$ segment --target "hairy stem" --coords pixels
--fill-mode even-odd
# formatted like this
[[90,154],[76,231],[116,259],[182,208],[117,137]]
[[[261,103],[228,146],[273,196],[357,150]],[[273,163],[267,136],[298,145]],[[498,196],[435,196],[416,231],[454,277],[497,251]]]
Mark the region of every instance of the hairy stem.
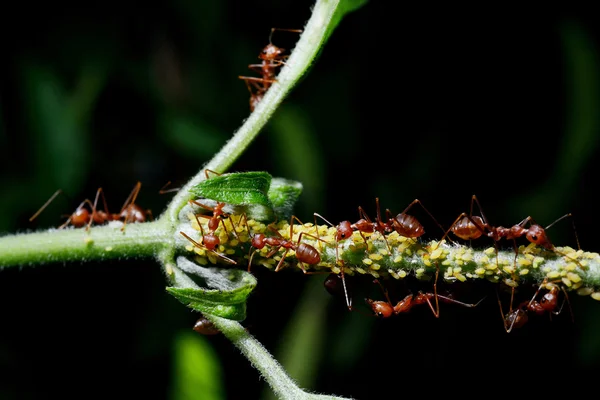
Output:
[[314,400],[337,399],[341,400],[345,398],[335,396],[315,394],[309,393],[299,388],[295,382],[290,378],[282,367],[262,345],[238,322],[214,316],[207,316],[215,325],[244,355],[261,374],[273,389],[276,395],[282,399],[299,399]]
[[269,120],[281,102],[308,69],[317,55],[326,39],[339,3],[339,0],[318,0],[315,5],[311,16],[290,56],[281,70],[277,77],[277,81],[272,85],[254,111],[229,141],[178,193],[173,199],[166,212],[170,220],[174,223],[177,219],[178,212],[193,197],[188,190],[202,181],[206,178],[204,171],[208,169],[221,173],[225,172],[237,159],[250,144]]
[[8,235],[0,238],[0,268],[15,266],[31,266],[46,263],[76,261],[105,260],[126,257],[154,257],[160,249],[172,240],[162,221],[156,221],[139,224],[126,224],[125,231],[121,230],[122,224],[118,223],[95,227],[87,231],[83,229],[53,229],[41,232],[22,234]]

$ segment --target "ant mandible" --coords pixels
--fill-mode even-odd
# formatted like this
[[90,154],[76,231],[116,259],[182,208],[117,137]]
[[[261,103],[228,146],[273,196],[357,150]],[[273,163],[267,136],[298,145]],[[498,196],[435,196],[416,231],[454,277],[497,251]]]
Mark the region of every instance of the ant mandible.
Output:
[[301,29],[294,29],[272,28],[269,37],[269,44],[263,48],[258,58],[262,60],[260,64],[252,64],[248,65],[249,69],[259,73],[261,77],[238,76],[245,82],[250,94],[250,110],[253,111],[263,97],[266,92],[276,80],[276,70],[284,64],[284,60],[290,56],[284,55],[285,49],[274,45],[272,42],[272,35],[276,30],[283,31],[301,33]]

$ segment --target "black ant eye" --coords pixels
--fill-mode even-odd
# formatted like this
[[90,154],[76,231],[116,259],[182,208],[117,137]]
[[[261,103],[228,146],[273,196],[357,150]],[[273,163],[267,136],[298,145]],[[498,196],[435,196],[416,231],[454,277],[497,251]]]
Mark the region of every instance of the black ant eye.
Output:
[[531,235],[533,236],[531,237],[533,241],[537,241],[538,239],[539,238],[535,235]]

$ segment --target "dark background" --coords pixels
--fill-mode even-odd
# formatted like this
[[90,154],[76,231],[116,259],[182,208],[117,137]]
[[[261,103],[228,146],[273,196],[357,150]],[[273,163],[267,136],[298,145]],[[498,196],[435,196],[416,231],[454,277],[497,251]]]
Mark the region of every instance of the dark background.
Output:
[[[391,211],[400,212],[418,197],[443,225],[449,226],[476,194],[491,224],[509,226],[530,215],[544,227],[568,212],[573,213],[582,249],[598,252],[596,193],[598,138],[600,123],[600,67],[596,24],[585,10],[574,12],[539,10],[418,6],[373,0],[343,20],[304,79],[295,87],[262,133],[235,164],[231,171],[259,170],[304,183],[304,191],[294,213],[307,222],[316,211],[333,221],[358,219],[358,205],[374,215],[376,196]],[[58,226],[77,205],[103,187],[110,206],[117,210],[138,180],[143,184],[137,203],[159,215],[172,196],[157,193],[168,180],[181,185],[214,155],[249,115],[247,89],[237,75],[249,75],[248,64],[255,63],[272,27],[301,28],[309,18],[312,2],[176,2],[147,5],[108,2],[73,5],[55,3],[5,14],[0,39],[3,54],[0,66],[0,233],[13,233]],[[500,385],[510,394],[519,380],[549,389],[555,372],[565,378],[600,368],[599,306],[593,299],[570,295],[574,324],[567,309],[553,318],[532,318],[526,326],[509,334],[504,331],[493,288],[483,284],[451,287],[456,296],[472,301],[488,296],[475,310],[445,304],[438,320],[424,307],[388,320],[376,320],[359,313],[348,313],[341,299],[330,297],[322,287],[323,276],[255,271],[260,283],[249,302],[246,326],[307,389],[361,399],[381,398],[391,391],[418,389],[429,395],[438,387],[466,388],[474,381]],[[0,274],[0,398],[20,398],[129,396],[178,399],[174,346],[181,332],[189,332],[197,316],[165,292],[165,280],[155,260],[8,268]],[[270,391],[260,376],[225,338],[196,336],[215,350],[223,372],[224,398],[260,398]],[[555,244],[576,246],[571,225],[564,221],[548,231]],[[58,187],[65,192],[33,224],[27,220]],[[298,36],[283,32],[273,38],[279,46],[291,48]],[[437,229],[420,209],[413,210],[434,238]],[[356,291],[382,295],[366,281]],[[196,398],[209,398],[199,387]],[[395,301],[405,294],[399,285]]]

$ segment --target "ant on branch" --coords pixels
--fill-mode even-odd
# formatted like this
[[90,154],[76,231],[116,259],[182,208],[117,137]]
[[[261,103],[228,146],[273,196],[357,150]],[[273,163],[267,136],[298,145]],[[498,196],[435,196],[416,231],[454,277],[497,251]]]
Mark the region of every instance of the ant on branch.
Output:
[[[560,255],[565,256],[556,250],[555,246],[551,243],[546,233],[548,229],[558,222],[568,217],[572,219],[572,214],[568,213],[557,219],[545,228],[534,222],[531,216],[529,216],[517,224],[509,228],[501,227],[503,226],[495,227],[489,224],[484,214],[477,197],[473,194],[471,202],[471,210],[468,215],[463,212],[459,216],[445,233],[438,245],[447,237],[450,232],[464,240],[473,240],[485,235],[493,239],[496,250],[496,256],[498,256],[498,249],[497,242],[502,239],[513,240],[513,246],[515,250],[515,264],[518,253],[518,249],[516,245],[516,239],[520,237],[525,236],[528,241]],[[473,203],[477,204],[481,216],[473,216]],[[572,222],[578,249],[580,248],[574,221]],[[529,227],[525,226],[529,223]]]
[[292,250],[294,251],[300,267],[305,274],[321,273],[320,271],[314,272],[308,271],[304,264],[315,265],[321,262],[321,257],[319,252],[316,248],[309,244],[301,242],[303,235],[307,236],[319,241],[330,244],[324,240],[305,232],[301,232],[294,243],[293,236],[294,219],[302,225],[305,224],[292,214],[290,221],[290,239],[285,239],[271,223],[267,228],[277,236],[267,236],[263,233],[257,233],[252,236],[251,245],[255,249],[251,254],[249,258],[248,268],[248,272],[250,272],[253,257],[256,251],[263,249],[266,245],[273,248],[264,258],[270,258],[282,248],[285,250],[274,271],[277,272],[281,269],[288,252]]
[[[525,236],[528,241],[556,254],[566,257],[568,256],[558,251],[548,238],[546,231],[548,229],[558,222],[568,217],[573,218],[571,213],[566,214],[556,220],[545,228],[534,222],[531,216],[529,216],[517,224],[509,228],[501,227],[503,226],[496,227],[489,224],[484,214],[477,197],[473,195],[471,201],[470,214],[461,213],[447,231],[437,245],[438,246],[447,236],[451,232],[455,235],[464,240],[472,240],[480,238],[482,236],[486,236],[492,239],[495,247],[497,267],[499,266],[498,255],[499,251],[497,242],[503,239],[512,240],[515,253],[514,263],[515,268],[512,272],[512,279],[515,280],[516,274],[516,266],[518,254],[518,249],[516,239]],[[473,216],[473,207],[475,203],[478,208],[481,216]],[[580,249],[579,241],[575,227],[574,221],[572,220],[573,227],[578,248]],[[512,290],[511,301],[511,310],[515,287],[511,285]],[[577,260],[572,260],[578,264],[580,268],[585,269]]]
[[258,58],[262,60],[260,64],[252,64],[248,65],[249,69],[259,73],[261,77],[238,76],[245,82],[250,94],[250,109],[252,112],[262,99],[264,95],[274,82],[276,82],[276,72],[278,68],[285,64],[284,61],[290,55],[284,55],[285,49],[274,45],[272,42],[272,36],[275,31],[283,31],[301,33],[302,29],[294,29],[272,28],[269,37],[269,44],[263,48]]
[[[385,241],[390,255],[392,251],[385,235],[395,231],[401,236],[408,238],[415,239],[421,237],[425,232],[423,225],[413,216],[406,213],[416,204],[419,204],[439,227],[445,233],[444,229],[422,203],[418,198],[414,200],[400,213],[394,216],[390,210],[386,208],[386,220],[384,221],[381,216],[379,198],[376,198],[376,220],[372,221],[361,206],[358,207],[359,215],[360,219],[356,222],[344,221],[335,226],[330,222],[318,213],[314,213],[315,225],[317,225],[317,217],[321,218],[325,222],[336,229],[336,264],[339,260],[338,248],[339,242],[347,239],[352,236],[354,231],[358,231],[368,248],[368,243],[364,233],[370,233],[379,232]],[[350,311],[352,308],[346,289],[345,279],[342,260],[341,277],[344,288],[347,306]],[[436,274],[434,286],[434,293],[437,293],[437,281],[439,273],[439,265],[436,270]],[[436,305],[439,314],[439,306],[436,296]]]
[[434,298],[438,298],[448,303],[453,303],[461,305],[465,307],[472,308],[478,306],[483,300],[483,298],[475,304],[471,304],[462,302],[449,297],[434,293],[419,291],[417,295],[409,294],[395,305],[391,301],[387,291],[380,282],[380,281],[376,279],[372,282],[379,284],[385,296],[386,301],[378,301],[367,298],[365,299],[366,303],[370,306],[375,315],[384,318],[389,318],[389,317],[410,311],[414,305],[427,304],[436,318],[439,318],[439,307],[434,308],[431,299]]
[[[221,243],[220,237],[216,233],[220,223],[228,236],[229,233],[224,220],[229,218],[230,214],[225,213],[223,210],[227,203],[217,201],[215,206],[209,206],[197,200],[189,200],[189,205],[195,205],[212,212],[212,215],[200,214],[194,214],[200,230],[202,239],[201,243],[194,240],[189,236],[183,232],[179,232],[190,241],[198,248],[204,248],[219,257],[232,264],[237,264],[234,260],[224,255],[219,253],[215,250]],[[207,225],[210,232],[206,233],[200,221],[200,217],[208,219]],[[222,175],[214,171],[206,169],[205,171],[206,179],[209,179],[209,172],[210,172],[216,175]],[[234,226],[233,231],[237,238],[237,233]]]
[[[536,299],[540,291],[547,283],[547,279],[544,279],[534,294],[531,300],[522,302],[516,309],[512,310],[512,295],[511,298],[511,306],[506,316],[503,312],[501,302],[497,292],[498,301],[505,329],[507,333],[511,332],[513,328],[521,328],[528,320],[528,313],[533,313],[540,316],[549,313],[550,318],[552,314],[557,315],[561,313],[564,306],[565,301],[568,303],[572,321],[574,321],[574,318],[567,292],[563,287],[553,284],[547,293],[546,292],[538,302]],[[563,290],[564,298],[560,307],[557,312],[559,290]]]
[[[182,231],[179,232],[196,247],[203,248],[228,262],[232,264],[238,264],[234,260],[224,255],[219,253],[215,249],[222,243],[216,232],[220,223],[222,223],[222,225],[227,234],[229,234],[223,219],[230,217],[229,214],[225,214],[222,209],[226,204],[218,201],[216,207],[210,207],[202,204],[194,200],[189,200],[189,204],[194,204],[213,211],[213,215],[211,216],[200,214],[194,214],[195,218],[200,230],[202,240],[201,243],[194,240],[188,235]],[[209,218],[207,225],[209,229],[208,233],[205,232],[199,217]],[[234,229],[235,236],[237,234]]]
[[[136,199],[141,187],[141,182],[138,181],[119,212],[117,213],[109,213],[105,197],[101,187],[97,190],[95,199],[93,203],[88,199],[83,200],[76,209],[58,229],[62,229],[70,225],[79,228],[85,226],[88,231],[92,223],[101,224],[111,221],[122,221],[123,225],[120,230],[124,231],[127,223],[145,222],[147,218],[152,218],[152,214],[151,210],[145,210],[135,203]],[[29,220],[32,221],[63,191],[59,188]],[[100,195],[102,198],[104,210],[98,210],[97,206]],[[89,209],[84,206],[88,205]]]

